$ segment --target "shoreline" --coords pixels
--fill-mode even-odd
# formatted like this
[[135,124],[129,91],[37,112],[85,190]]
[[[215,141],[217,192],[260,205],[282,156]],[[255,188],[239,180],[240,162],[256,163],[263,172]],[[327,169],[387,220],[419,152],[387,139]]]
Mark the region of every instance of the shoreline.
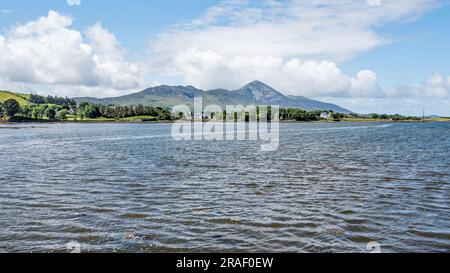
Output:
[[[122,121],[118,120],[102,120],[72,121],[57,121],[35,120],[30,120],[28,121],[0,121],[0,125],[8,125],[31,124],[69,124],[73,123],[78,124],[172,124],[178,121],[176,121],[136,121],[132,121],[126,120]],[[333,121],[329,120],[317,121],[279,121],[280,124],[297,124],[317,123],[315,124],[332,123],[420,123],[443,122],[450,122],[450,118],[442,118],[438,119],[429,119],[424,121],[420,120],[401,120],[397,121],[391,120],[381,120],[359,119],[351,120],[353,119],[345,119],[341,121]],[[181,121],[188,123],[193,121]],[[203,121],[203,123],[207,123],[209,121]]]

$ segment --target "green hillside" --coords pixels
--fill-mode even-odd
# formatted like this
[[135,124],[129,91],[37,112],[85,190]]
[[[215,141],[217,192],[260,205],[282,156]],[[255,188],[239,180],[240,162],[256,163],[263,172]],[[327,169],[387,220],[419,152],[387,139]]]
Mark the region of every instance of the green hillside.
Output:
[[10,99],[14,99],[15,100],[22,106],[28,105],[28,99],[30,95],[29,94],[15,93],[7,91],[0,91],[0,103],[4,103],[6,101]]

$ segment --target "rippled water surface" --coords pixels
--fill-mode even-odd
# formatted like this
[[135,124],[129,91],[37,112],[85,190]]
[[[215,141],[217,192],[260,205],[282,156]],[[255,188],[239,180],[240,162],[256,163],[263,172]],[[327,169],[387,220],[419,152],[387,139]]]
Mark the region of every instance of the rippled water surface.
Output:
[[26,125],[16,129],[0,129],[0,156],[1,160],[0,187],[0,252],[41,252],[66,251],[66,243],[73,241],[80,242],[82,251],[91,252],[206,252],[365,252],[368,242],[377,241],[385,252],[412,251],[449,252],[450,248],[450,123],[408,124],[281,124],[280,150],[263,154],[257,142],[176,142],[170,138],[171,124],[74,124]]

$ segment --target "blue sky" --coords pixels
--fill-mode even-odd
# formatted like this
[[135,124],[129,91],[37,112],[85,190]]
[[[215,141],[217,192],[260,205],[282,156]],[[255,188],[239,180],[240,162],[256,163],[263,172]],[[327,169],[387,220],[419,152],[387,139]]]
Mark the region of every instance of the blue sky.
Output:
[[450,5],[445,5],[440,8],[434,10],[426,14],[420,19],[416,21],[408,23],[394,24],[381,28],[379,31],[393,38],[395,42],[374,49],[359,56],[342,65],[342,68],[349,73],[354,73],[363,68],[369,68],[377,71],[379,77],[383,84],[387,86],[401,83],[406,84],[415,81],[424,81],[431,75],[438,73],[442,73],[446,75],[450,75],[450,66],[448,62],[450,58]]
[[207,8],[219,2],[210,0],[192,1],[169,0],[161,1],[136,0],[128,1],[88,0],[82,1],[80,6],[71,6],[67,5],[66,0],[41,0],[37,1],[29,0],[0,0],[0,9],[11,11],[11,13],[4,13],[0,15],[0,28],[6,29],[15,24],[27,22],[35,19],[48,13],[49,10],[55,10],[75,18],[74,27],[82,30],[95,23],[100,21],[109,29],[114,32],[124,46],[132,51],[142,49],[147,40],[146,38],[153,34],[161,31],[166,27],[173,24],[200,16]]
[[[302,95],[337,103],[359,112],[376,112],[419,114],[423,109],[440,115],[450,115],[450,50],[450,6],[445,1],[405,0],[390,1],[380,0],[350,0],[342,4],[337,1],[316,0],[312,1],[240,0],[174,0],[158,1],[136,0],[127,1],[81,0],[80,5],[69,5],[66,0],[0,0],[0,60],[9,66],[0,70],[0,89],[67,95],[71,96],[84,95],[99,97],[127,94],[152,85],[163,84],[193,85],[206,89],[222,87],[232,89],[256,79],[266,82],[288,95]],[[41,46],[33,48],[38,40]]]

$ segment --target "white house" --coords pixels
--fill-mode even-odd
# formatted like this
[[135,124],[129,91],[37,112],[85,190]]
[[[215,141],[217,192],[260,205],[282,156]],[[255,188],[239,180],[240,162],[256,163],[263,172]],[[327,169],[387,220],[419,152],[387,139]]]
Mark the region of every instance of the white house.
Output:
[[211,117],[210,115],[203,113],[195,113],[193,116],[194,120],[210,119]]
[[324,112],[320,114],[320,118],[323,119],[330,119],[332,117],[331,114],[328,113],[328,112]]

